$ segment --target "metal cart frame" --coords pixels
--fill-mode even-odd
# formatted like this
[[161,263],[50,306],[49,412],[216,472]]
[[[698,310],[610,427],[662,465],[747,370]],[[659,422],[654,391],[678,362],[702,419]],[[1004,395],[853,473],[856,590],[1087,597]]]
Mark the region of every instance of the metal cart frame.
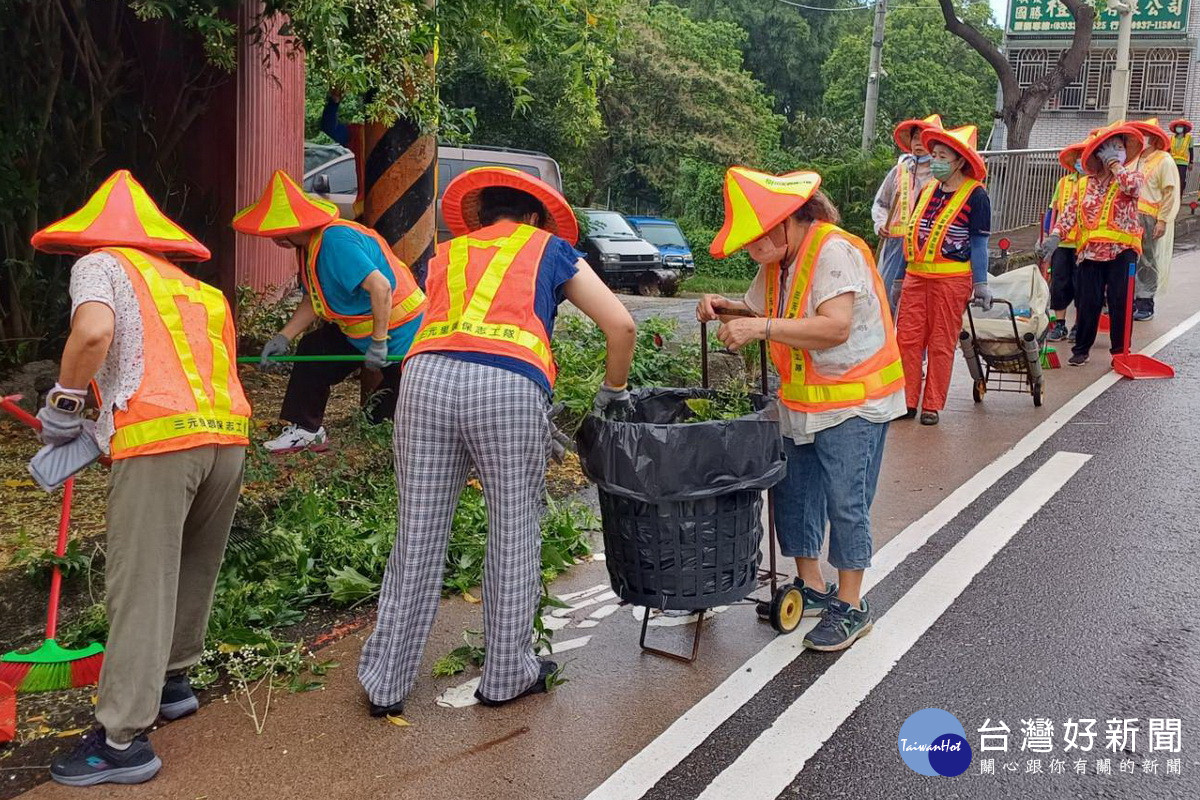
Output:
[[970,330],[960,331],[960,346],[973,382],[972,394],[975,403],[980,403],[988,391],[1027,393],[1031,395],[1036,408],[1042,406],[1045,384],[1041,364],[1041,340],[1030,331],[1022,335],[1017,328],[1016,317],[1012,303],[999,297],[993,302],[1007,306],[1013,333],[1012,344],[1020,350],[1016,353],[1002,356],[994,356],[984,353],[980,347],[970,303],[966,310]]

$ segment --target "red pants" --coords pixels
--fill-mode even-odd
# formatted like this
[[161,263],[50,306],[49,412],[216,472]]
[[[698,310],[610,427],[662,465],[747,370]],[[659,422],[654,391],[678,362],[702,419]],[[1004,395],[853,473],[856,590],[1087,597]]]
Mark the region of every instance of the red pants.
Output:
[[[929,277],[909,271],[904,280],[897,322],[897,341],[905,375],[906,404],[909,409],[920,407],[926,411],[939,411],[944,407],[953,367],[953,363],[962,324],[962,315],[971,297],[973,286],[972,276]],[[923,399],[922,403],[922,355],[927,355]]]

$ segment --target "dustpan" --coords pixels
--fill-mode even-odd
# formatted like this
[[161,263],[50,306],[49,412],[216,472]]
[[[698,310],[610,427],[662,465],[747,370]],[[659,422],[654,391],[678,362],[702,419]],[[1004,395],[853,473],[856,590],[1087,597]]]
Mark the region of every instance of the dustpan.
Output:
[[1135,286],[1136,261],[1131,261],[1129,269],[1125,315],[1125,324],[1124,349],[1122,353],[1113,356],[1112,367],[1115,372],[1130,379],[1151,379],[1172,378],[1176,375],[1172,366],[1149,356],[1130,352],[1133,321],[1133,305]]

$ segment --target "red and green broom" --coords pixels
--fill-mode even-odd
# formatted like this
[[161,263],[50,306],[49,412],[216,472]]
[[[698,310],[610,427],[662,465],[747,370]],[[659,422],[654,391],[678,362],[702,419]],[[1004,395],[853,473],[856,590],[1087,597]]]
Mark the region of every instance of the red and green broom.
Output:
[[[103,646],[97,642],[80,649],[66,649],[56,641],[62,575],[59,563],[53,563],[52,570],[49,603],[44,643],[29,653],[14,651],[0,655],[0,682],[13,687],[19,692],[42,692],[91,685],[98,681],[103,659]],[[55,555],[61,559],[66,553],[75,478],[69,478],[64,486]],[[41,423],[14,403],[21,396],[0,398],[0,408],[37,430]]]

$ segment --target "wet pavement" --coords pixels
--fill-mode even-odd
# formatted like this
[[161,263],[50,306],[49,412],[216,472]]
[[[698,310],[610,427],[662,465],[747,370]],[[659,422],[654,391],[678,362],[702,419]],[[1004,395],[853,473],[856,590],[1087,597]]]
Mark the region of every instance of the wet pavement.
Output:
[[[641,798],[1128,797],[1200,797],[1200,751],[1195,743],[1197,717],[1196,544],[1200,334],[1200,326],[1178,334],[1159,354],[1180,372],[1173,381],[1118,381],[1108,373],[1102,336],[1090,365],[1049,372],[1046,405],[1035,409],[1028,395],[990,393],[977,405],[960,362],[941,426],[930,428],[900,421],[892,426],[874,514],[877,556],[867,578],[877,629],[843,655],[803,653],[798,634],[779,637],[745,605],[732,606],[705,623],[699,660],[686,665],[639,652],[635,613],[608,596],[604,562],[580,564],[553,586],[574,608],[551,619],[567,682],[552,693],[499,709],[439,707],[437,697],[473,677],[428,678],[433,660],[460,644],[462,631],[481,627],[480,608],[459,599],[443,602],[417,688],[408,701],[408,728],[369,718],[353,672],[365,630],[323,650],[320,656],[341,662],[321,692],[274,697],[261,735],[233,697],[153,734],[165,768],[155,780],[140,787],[88,789],[88,797],[217,798]],[[976,755],[965,775],[953,779],[916,775],[901,762],[896,744],[900,723],[918,709],[936,707],[956,714]],[[1200,306],[1200,251],[1177,255],[1169,296],[1160,300],[1157,319],[1134,328],[1138,349],[1192,317]],[[1069,718],[1097,718],[1095,751],[1104,751],[1106,719],[1139,719],[1142,730],[1131,753],[1093,752],[1085,757],[1086,775],[1074,775],[1076,755],[1062,753],[1061,726]],[[1052,719],[1057,753],[1039,753],[1041,773],[1025,771],[1036,750],[1020,751],[1022,719]],[[1181,752],[1155,752],[1157,774],[1145,774],[1150,718],[1182,721]],[[978,752],[984,720],[1010,726],[1009,752]],[[692,625],[650,628],[657,645],[678,649],[691,645]],[[81,792],[46,784],[28,794],[32,798],[77,797]],[[1112,776],[1097,775],[1095,760],[1109,757]],[[984,758],[994,758],[995,775],[981,774]],[[1180,759],[1180,775],[1166,774],[1172,760]],[[1052,773],[1051,761],[1064,760],[1064,774]],[[1122,760],[1134,762],[1135,774],[1121,773]]]

